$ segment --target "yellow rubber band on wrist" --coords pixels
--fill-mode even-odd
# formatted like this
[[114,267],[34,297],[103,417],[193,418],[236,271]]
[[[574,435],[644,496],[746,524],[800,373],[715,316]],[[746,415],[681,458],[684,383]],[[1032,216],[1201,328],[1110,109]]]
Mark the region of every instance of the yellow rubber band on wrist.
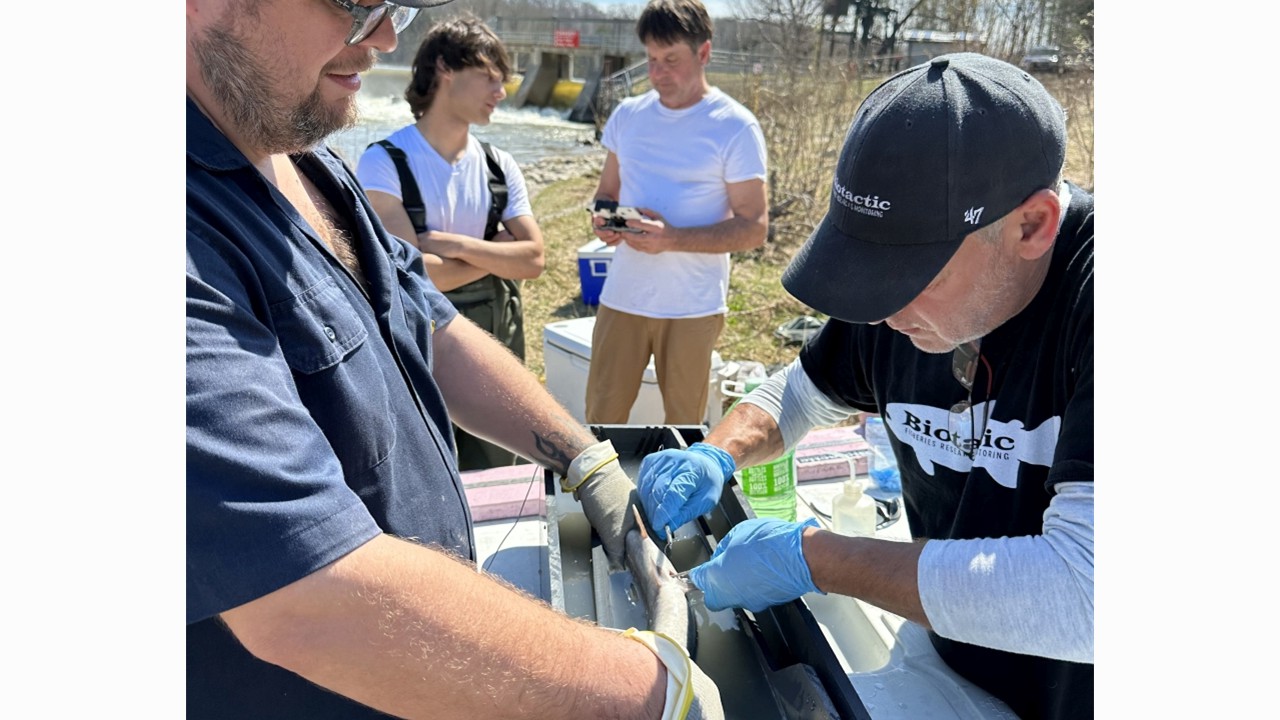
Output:
[[561,483],[561,489],[567,493],[574,492],[580,487],[597,472],[607,464],[619,458],[619,454],[615,452],[583,475],[582,479],[576,484],[571,487],[568,484],[569,480],[568,476],[563,477]]
[[653,631],[639,631],[634,626],[621,633],[622,636],[639,642],[649,648],[658,658],[667,670],[667,688],[661,720],[685,720],[693,701],[692,672],[692,661],[683,646],[665,634]]

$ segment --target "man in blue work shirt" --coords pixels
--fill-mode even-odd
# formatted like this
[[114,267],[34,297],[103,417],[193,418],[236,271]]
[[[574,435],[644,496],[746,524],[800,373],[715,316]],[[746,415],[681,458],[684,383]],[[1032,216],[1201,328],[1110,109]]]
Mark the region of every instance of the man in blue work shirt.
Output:
[[612,560],[620,561],[634,488],[608,442],[596,442],[507,350],[458,313],[425,277],[420,251],[384,230],[348,168],[320,142],[352,121],[362,72],[430,0],[359,5],[347,0],[190,0],[187,4],[187,705],[188,717],[321,718],[456,716],[568,717],[721,718],[718,691],[676,642],[651,632],[620,634],[567,618],[476,571],[471,521],[454,455],[450,421],[558,472],[577,494]]

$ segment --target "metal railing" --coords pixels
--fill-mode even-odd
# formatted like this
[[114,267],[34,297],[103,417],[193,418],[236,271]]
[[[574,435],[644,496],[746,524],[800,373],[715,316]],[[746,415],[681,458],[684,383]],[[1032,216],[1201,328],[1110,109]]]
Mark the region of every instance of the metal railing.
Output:
[[[600,122],[607,118],[622,100],[635,94],[637,85],[647,80],[649,74],[647,60],[642,60],[602,78],[591,101],[592,114]],[[776,72],[781,60],[776,57],[750,53],[719,51],[713,49],[707,69],[709,72],[759,74]]]
[[[707,69],[710,72],[738,72],[750,74],[772,73],[777,70],[779,58],[750,53],[738,53],[713,50]],[[646,79],[648,75],[648,60],[643,60],[615,72],[602,80],[602,89],[607,88],[615,92],[621,92],[624,96],[632,94],[635,84]]]

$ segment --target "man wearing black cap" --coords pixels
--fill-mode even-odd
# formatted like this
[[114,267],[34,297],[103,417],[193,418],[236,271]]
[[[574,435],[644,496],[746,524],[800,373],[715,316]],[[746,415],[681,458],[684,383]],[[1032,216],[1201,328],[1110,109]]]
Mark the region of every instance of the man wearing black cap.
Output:
[[609,444],[597,442],[504,347],[457,312],[428,279],[420,250],[385,231],[349,168],[322,143],[329,134],[355,121],[355,94],[378,51],[389,52],[418,8],[441,0],[397,0],[396,4],[330,0],[187,0],[186,443],[187,716],[191,718],[559,717],[722,718],[717,689],[669,633],[619,632],[575,621],[477,571],[474,533],[454,454],[451,421],[559,473],[578,495],[611,560],[620,561],[634,488]]
[[777,458],[813,427],[837,424],[856,410],[883,415],[901,469],[906,513],[915,543],[840,536],[808,524],[753,518],[722,537],[712,559],[689,574],[713,609],[733,606],[756,610],[816,591],[852,595],[928,627],[936,650],[955,670],[1007,703],[1022,718],[1085,718],[1093,716],[1093,196],[1061,178],[1065,155],[1065,113],[1037,80],[1009,64],[966,52],[940,57],[890,78],[864,101],[852,122],[834,177],[829,213],[783,274],[786,290],[831,319],[795,361],[747,397],[699,444],[646,457],[639,476],[641,499],[655,528],[677,527],[708,510],[735,469]]

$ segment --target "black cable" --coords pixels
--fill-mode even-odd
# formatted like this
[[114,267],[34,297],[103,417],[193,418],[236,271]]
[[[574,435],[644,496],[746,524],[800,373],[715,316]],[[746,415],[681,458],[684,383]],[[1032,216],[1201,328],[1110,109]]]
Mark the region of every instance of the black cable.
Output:
[[541,471],[540,467],[535,466],[534,474],[531,479],[524,498],[515,516],[514,521],[494,551],[485,562],[481,569],[482,572],[487,572],[494,559],[516,526],[523,516],[523,511],[534,483],[538,480],[539,475]]

